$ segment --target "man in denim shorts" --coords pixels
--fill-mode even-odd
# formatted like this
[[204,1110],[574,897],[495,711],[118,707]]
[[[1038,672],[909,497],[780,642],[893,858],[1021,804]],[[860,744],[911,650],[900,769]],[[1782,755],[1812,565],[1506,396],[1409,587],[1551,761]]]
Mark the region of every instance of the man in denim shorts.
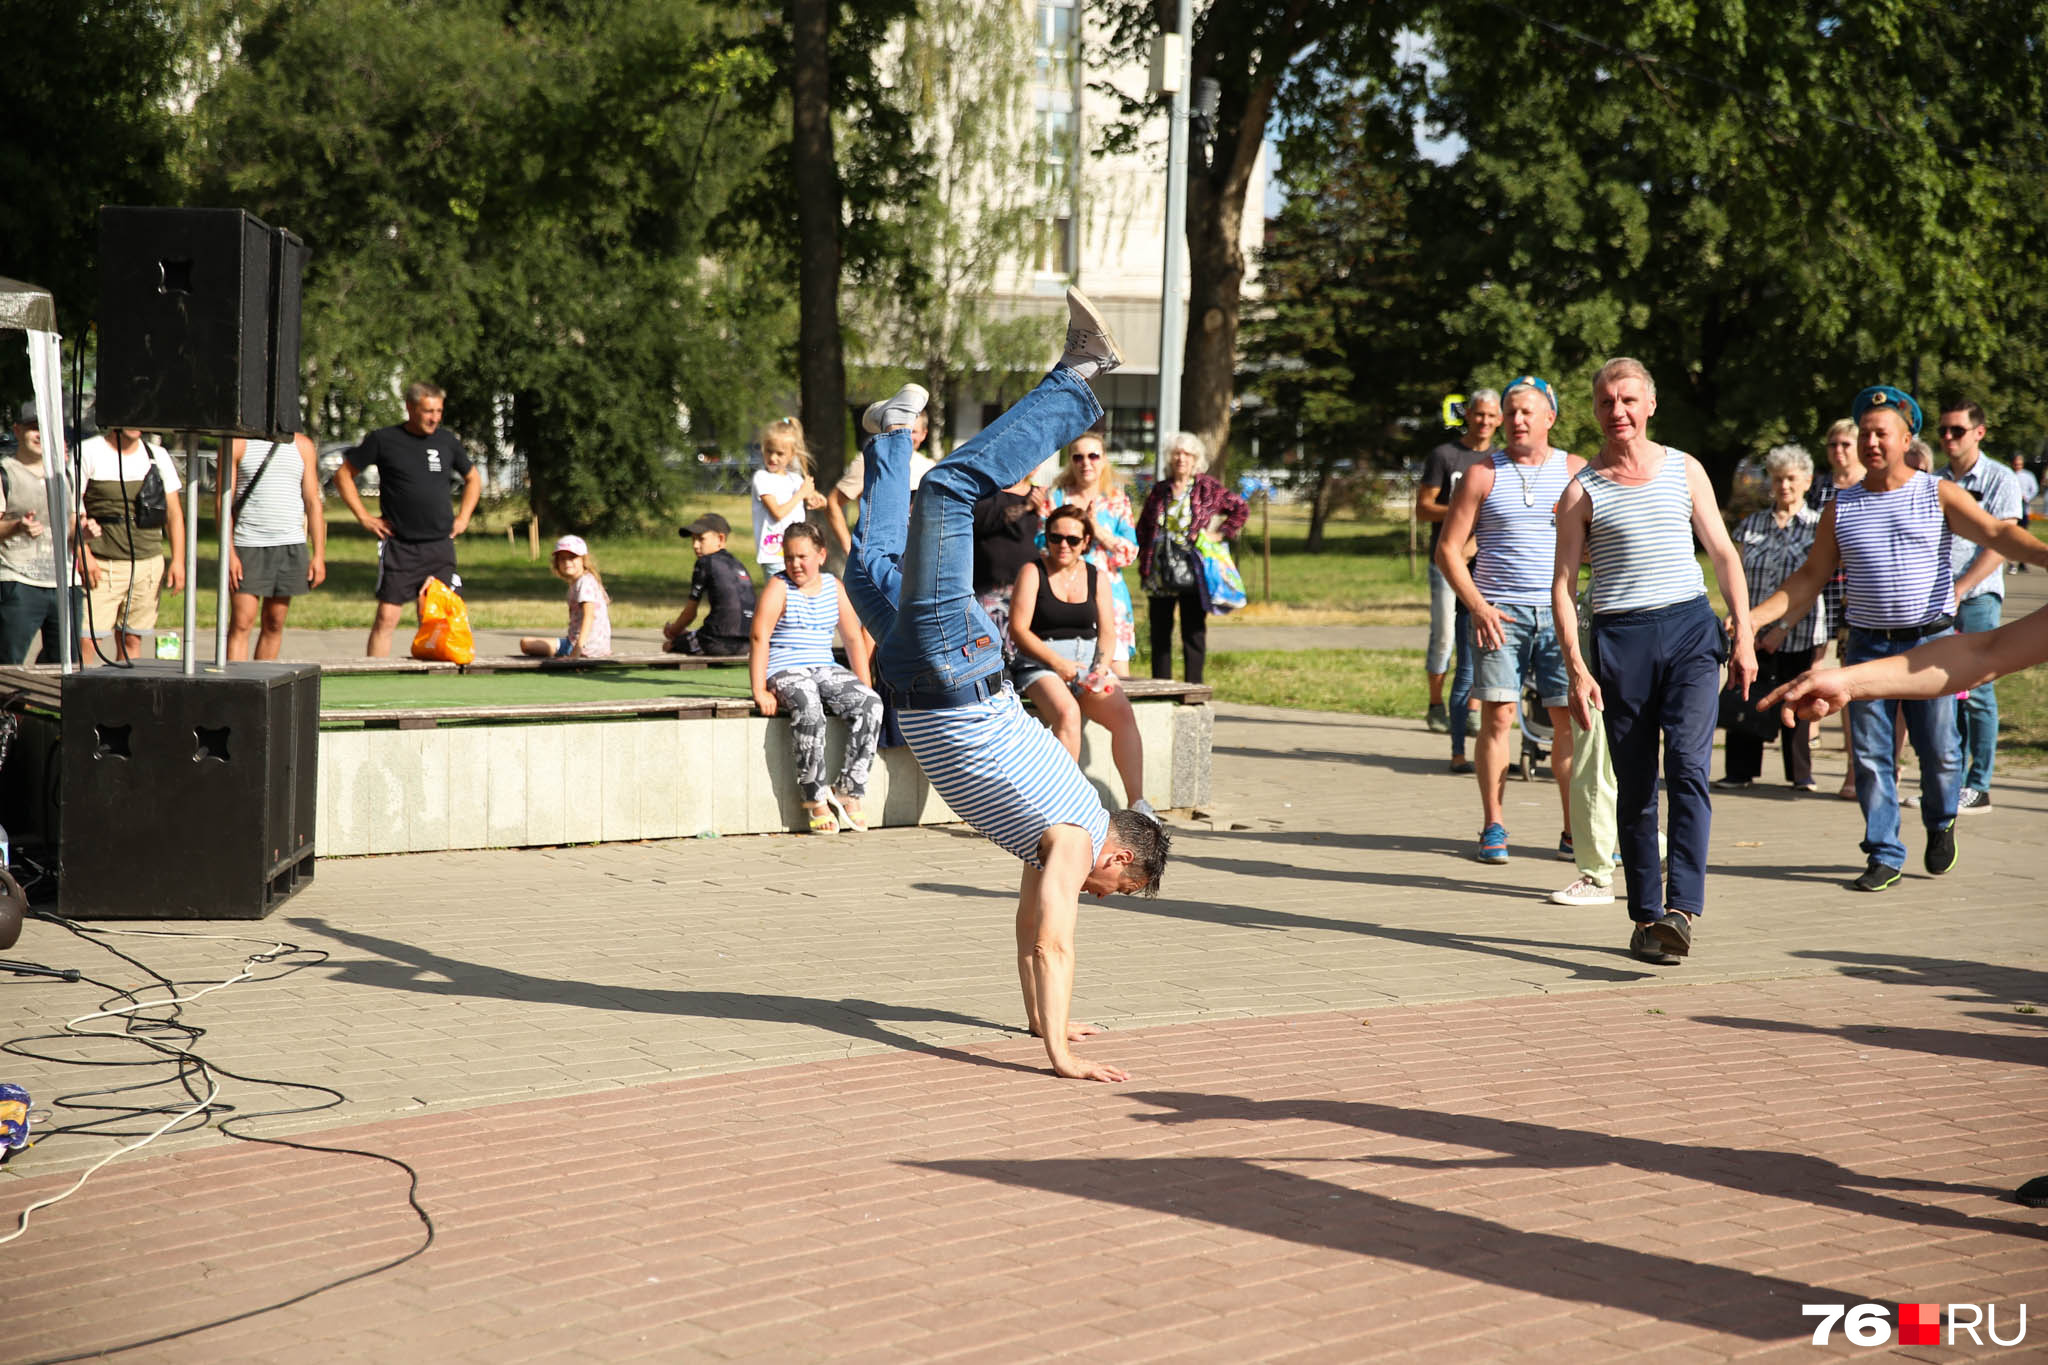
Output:
[[[1553,622],[1550,600],[1557,503],[1584,461],[1548,444],[1558,410],[1554,390],[1540,378],[1524,375],[1502,391],[1506,448],[1471,466],[1454,495],[1438,547],[1437,565],[1468,611],[1476,651],[1473,697],[1482,703],[1483,716],[1475,754],[1483,818],[1478,860],[1503,865],[1509,857],[1504,815],[1504,791],[1511,732],[1525,684],[1533,684],[1553,726],[1552,769],[1559,787],[1564,826],[1556,856],[1573,858],[1569,797],[1571,761],[1569,679]],[[1478,555],[1470,569],[1456,551],[1470,535],[1478,540]]]

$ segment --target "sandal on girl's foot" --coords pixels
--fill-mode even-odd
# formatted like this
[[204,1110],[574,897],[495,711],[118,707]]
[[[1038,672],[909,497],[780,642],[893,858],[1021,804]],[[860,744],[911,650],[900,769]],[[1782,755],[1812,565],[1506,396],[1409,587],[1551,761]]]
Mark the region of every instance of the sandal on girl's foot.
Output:
[[808,822],[808,831],[812,834],[836,834],[840,827],[827,803],[805,804],[805,811]]
[[848,808],[843,794],[835,789],[827,792],[825,798],[836,815],[841,828],[858,833],[865,833],[869,828],[863,813]]

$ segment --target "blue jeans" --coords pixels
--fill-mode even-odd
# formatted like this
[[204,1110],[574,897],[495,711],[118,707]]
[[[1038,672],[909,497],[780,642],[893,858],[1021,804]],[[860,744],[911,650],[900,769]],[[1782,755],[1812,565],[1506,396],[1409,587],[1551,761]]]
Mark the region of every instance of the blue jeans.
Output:
[[[1959,702],[1957,720],[1963,766],[1962,787],[1989,792],[1995,761],[1999,715],[1995,683],[1987,682],[1971,688],[1966,698]],[[1960,603],[1956,615],[1957,633],[1978,633],[1997,629],[2001,623],[2003,599],[1998,593],[1985,593]]]
[[1456,660],[1449,697],[1450,736],[1453,756],[1460,759],[1465,756],[1469,716],[1468,707],[1474,682],[1475,660],[1469,613],[1461,601],[1455,607]]
[[[1652,923],[1669,909],[1701,914],[1705,911],[1705,877],[1711,825],[1708,779],[1726,639],[1705,595],[1689,601],[1654,609],[1594,616],[1592,670],[1602,692],[1604,720],[1616,784],[1616,818],[1631,920]],[[1669,808],[1668,854],[1660,877],[1657,796],[1660,741],[1664,785]]]
[[1103,412],[1084,380],[1060,367],[989,426],[923,476],[913,509],[909,485],[911,441],[908,430],[884,432],[868,443],[859,521],[844,582],[858,616],[878,641],[877,662],[899,705],[916,696],[952,692],[1003,670],[1000,635],[973,593],[974,504],[1016,483],[1099,420]]
[[1565,706],[1569,701],[1569,678],[1556,634],[1551,607],[1526,604],[1497,604],[1504,644],[1498,649],[1476,650],[1471,694],[1484,702],[1512,704],[1520,700],[1525,682],[1533,685],[1545,707]]
[[[1857,798],[1867,823],[1861,848],[1869,858],[1895,869],[1903,868],[1907,852],[1900,840],[1900,813],[1896,786],[1894,705],[1902,710],[1909,738],[1921,764],[1921,820],[1930,831],[1942,828],[1956,816],[1961,761],[1954,696],[1948,695],[1930,701],[1851,701],[1849,716],[1857,773]],[[1901,654],[1938,636],[1908,641],[1885,640],[1851,626],[1844,660],[1849,664]]]
[[[26,661],[30,648],[40,636],[42,647],[40,662],[47,664],[57,664],[61,658],[61,639],[57,618],[57,589],[7,580],[0,582],[0,665],[18,665]],[[72,591],[71,622],[75,633],[83,618],[83,592],[75,587]]]

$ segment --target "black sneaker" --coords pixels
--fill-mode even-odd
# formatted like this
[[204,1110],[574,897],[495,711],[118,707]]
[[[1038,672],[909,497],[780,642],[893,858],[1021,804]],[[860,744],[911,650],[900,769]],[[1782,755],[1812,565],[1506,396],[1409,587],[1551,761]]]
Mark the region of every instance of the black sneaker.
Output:
[[1860,876],[1848,884],[1851,889],[1864,892],[1882,892],[1897,884],[1901,876],[1900,870],[1873,859]]
[[1924,861],[1925,870],[1932,875],[1941,875],[1951,870],[1956,864],[1958,857],[1954,831],[1954,820],[1950,819],[1938,828],[1929,831]]
[[1679,964],[1680,958],[1667,951],[1652,932],[1653,926],[1648,924],[1638,924],[1633,931],[1629,945],[1629,953],[1639,960],[1652,965],[1669,966]]
[[1725,776],[1722,778],[1713,780],[1710,785],[1713,790],[1720,791],[1734,791],[1749,790],[1755,786],[1754,779]]

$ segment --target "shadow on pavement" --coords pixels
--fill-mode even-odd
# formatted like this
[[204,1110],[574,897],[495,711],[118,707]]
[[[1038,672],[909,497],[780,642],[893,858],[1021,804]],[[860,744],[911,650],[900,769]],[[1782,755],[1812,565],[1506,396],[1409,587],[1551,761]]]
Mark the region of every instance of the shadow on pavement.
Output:
[[1352,1101],[1316,1100],[1254,1101],[1235,1096],[1185,1092],[1137,1092],[1128,1097],[1169,1112],[1134,1115],[1136,1121],[1172,1125],[1211,1121],[1258,1122],[1305,1120],[1361,1129],[1406,1139],[1494,1151],[1498,1157],[1436,1159],[1393,1155],[1350,1158],[1361,1164],[1444,1170],[1522,1168],[1541,1170],[1614,1166],[1698,1181],[1748,1193],[1923,1226],[2048,1241],[2048,1226],[1972,1216],[1941,1207],[1886,1197],[1881,1190],[2002,1198],[2002,1189],[1905,1178],[1860,1175],[1826,1159],[1799,1153],[1666,1142],[1529,1122]]
[[[1182,902],[1169,899],[1143,899],[1124,897],[1106,903],[1104,908],[1246,929],[1340,931],[1433,948],[1460,950],[1537,965],[1568,973],[1571,979],[1623,984],[1655,978],[1655,973],[1607,967],[1530,950],[1553,949],[1627,958],[1626,948],[1465,934],[1436,930],[1409,929],[1357,920],[1337,919],[1213,902]],[[1012,894],[957,884],[916,883],[914,890],[954,896],[1014,900]],[[1442,878],[1416,877],[1397,880],[1432,889],[1445,889],[1450,885]]]
[[1212,749],[1212,755],[1270,760],[1283,758],[1355,766],[1374,766],[1409,775],[1443,775],[1469,784],[1474,781],[1470,774],[1452,775],[1447,772],[1447,757],[1423,758],[1376,752],[1345,752],[1294,748],[1290,749],[1216,745]]
[[1221,1157],[1137,1159],[953,1160],[913,1163],[917,1167],[1207,1222],[1267,1237],[1430,1269],[1555,1300],[1596,1304],[1757,1340],[1792,1341],[1811,1332],[1799,1305],[1812,1302],[1856,1302],[1862,1295],[1557,1234],[1526,1232],[1488,1219],[1435,1209],[1266,1166],[1258,1160]]
[[328,962],[332,980],[380,988],[437,995],[491,998],[592,1009],[796,1024],[898,1049],[970,1064],[1039,1075],[1041,1068],[1006,1062],[923,1041],[880,1026],[881,1019],[947,1023],[1007,1034],[1021,1033],[1017,1028],[949,1011],[852,999],[832,1001],[800,996],[721,991],[651,989],[545,977],[459,960],[410,943],[338,927],[315,916],[290,921],[376,957]]
[[1870,1023],[1824,1027],[1782,1021],[1720,1016],[1689,1016],[1694,1022],[1719,1027],[1771,1033],[1834,1038],[1859,1047],[1877,1047],[2013,1065],[2048,1066],[2048,1051],[2039,1039],[2006,1035],[1974,1034],[1954,1030],[1896,1027]]

